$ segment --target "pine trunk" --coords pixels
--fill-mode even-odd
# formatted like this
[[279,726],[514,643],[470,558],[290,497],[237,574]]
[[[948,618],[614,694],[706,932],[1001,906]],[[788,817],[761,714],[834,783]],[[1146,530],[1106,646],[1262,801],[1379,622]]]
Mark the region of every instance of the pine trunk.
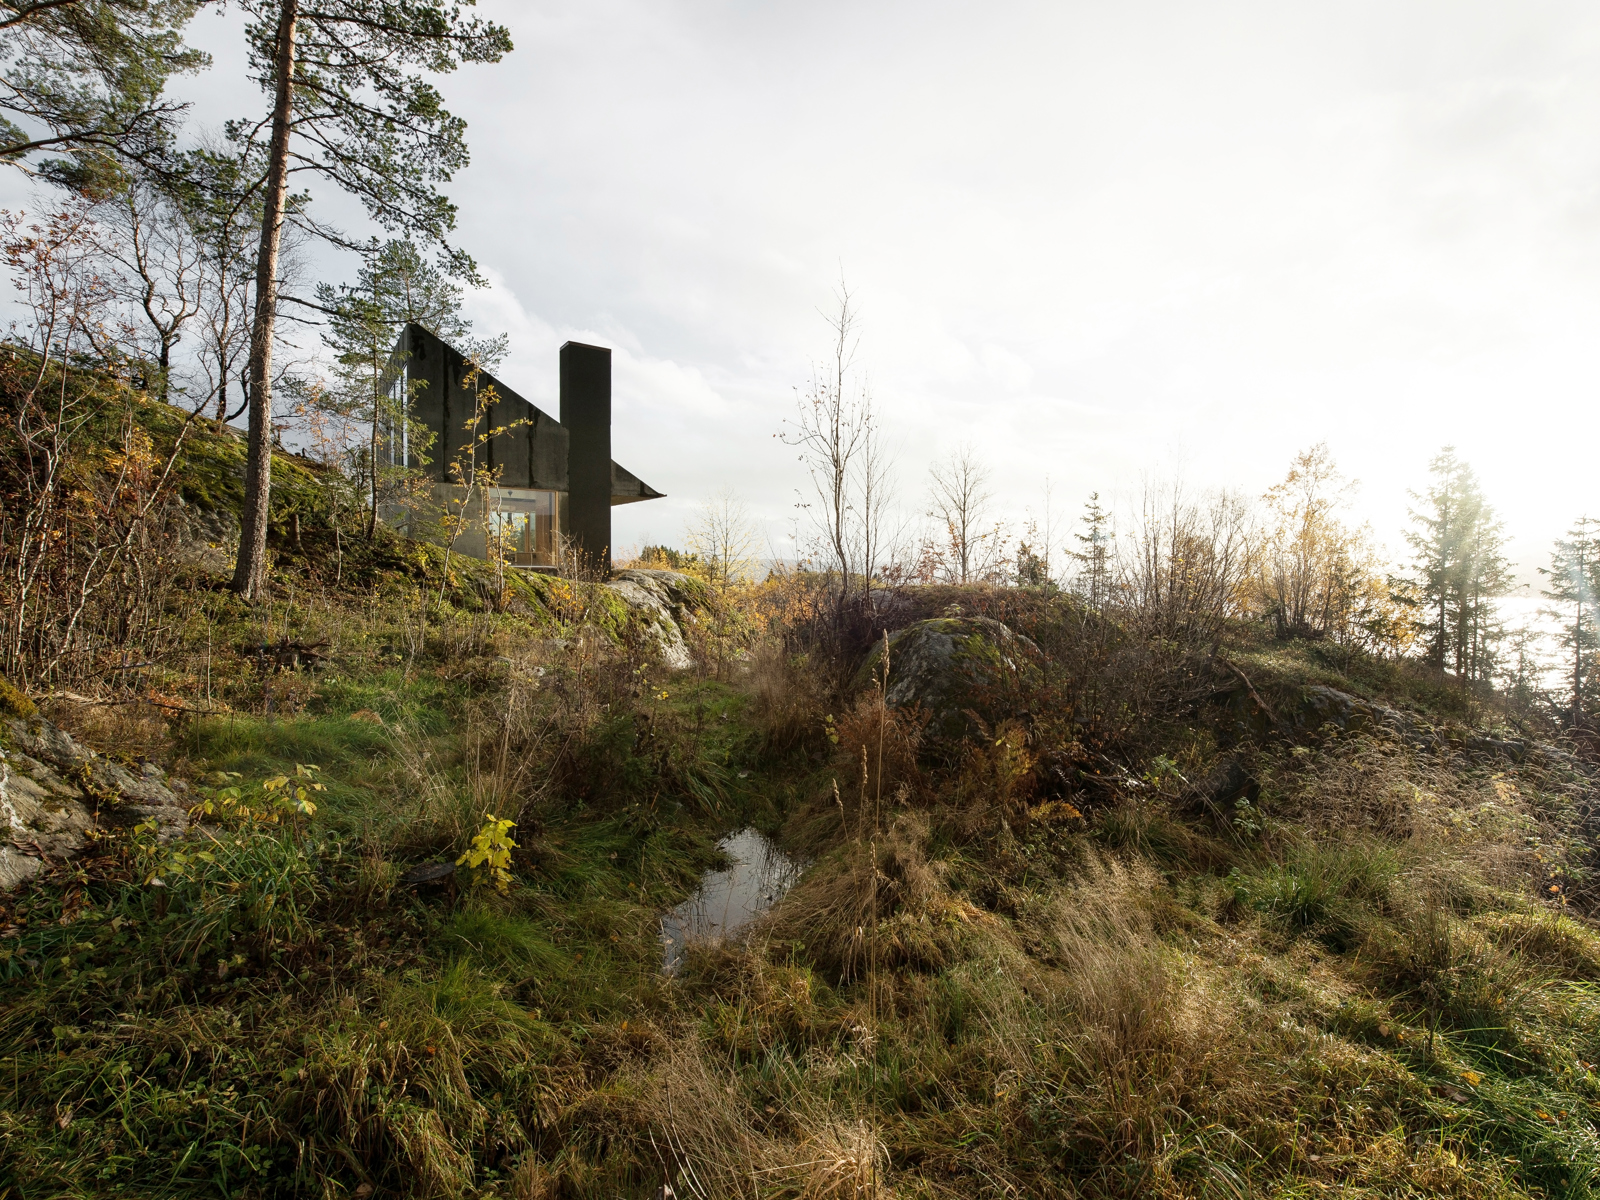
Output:
[[368,516],[367,539],[370,543],[375,537],[377,517],[379,426],[381,418],[381,394],[378,355],[374,353],[371,366],[373,393],[368,462],[370,511]]
[[247,600],[257,600],[266,582],[266,549],[271,483],[272,426],[271,393],[272,352],[276,313],[278,264],[287,193],[287,177],[298,0],[283,0],[278,26],[275,95],[256,289],[256,299],[249,364],[249,425],[244,507],[241,519],[240,546],[232,588]]

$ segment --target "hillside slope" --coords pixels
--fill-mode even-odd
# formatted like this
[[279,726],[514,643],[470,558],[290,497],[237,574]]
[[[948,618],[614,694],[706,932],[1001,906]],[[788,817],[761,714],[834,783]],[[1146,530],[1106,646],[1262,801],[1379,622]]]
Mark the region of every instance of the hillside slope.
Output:
[[[198,800],[194,833],[167,844],[137,826],[0,897],[0,1190],[19,1196],[652,1196],[669,1180],[679,1196],[1591,1196],[1600,1184],[1600,940],[1588,920],[1594,771],[1581,757],[1494,726],[1492,706],[1401,667],[1234,628],[1211,646],[1181,647],[1036,591],[914,588],[884,598],[876,626],[853,639],[793,619],[799,601],[767,593],[688,630],[696,667],[672,672],[626,622],[594,626],[583,583],[543,610],[481,603],[469,587],[420,603],[416,577],[380,570],[344,591],[289,561],[274,606],[246,613],[219,592],[201,605],[212,633],[203,677],[195,639],[149,674],[166,706],[47,704],[46,714],[128,765],[158,759]],[[752,823],[812,862],[800,884],[737,942],[694,948],[675,976],[660,971],[659,912],[689,894],[723,833]],[[958,720],[886,699],[862,661],[888,630],[980,616],[1022,635],[997,651],[975,639]],[[462,856],[497,816],[515,821],[506,879],[462,865],[445,883],[402,883],[409,869]],[[247,652],[280,640],[320,648],[298,663]]]

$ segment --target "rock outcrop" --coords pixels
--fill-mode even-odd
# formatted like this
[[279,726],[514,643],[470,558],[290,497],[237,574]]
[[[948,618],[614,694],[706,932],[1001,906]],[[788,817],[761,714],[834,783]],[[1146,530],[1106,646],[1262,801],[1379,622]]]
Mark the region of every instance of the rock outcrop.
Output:
[[1325,734],[1363,734],[1391,739],[1428,753],[1464,753],[1472,756],[1521,762],[1533,756],[1581,769],[1580,761],[1557,746],[1520,739],[1500,738],[1457,727],[1432,725],[1417,715],[1322,684],[1302,686],[1293,700],[1268,709],[1251,687],[1235,689],[1229,702],[1241,732],[1259,741],[1274,734],[1297,741]]
[[654,645],[664,663],[675,670],[692,666],[693,661],[684,638],[683,629],[694,619],[694,614],[710,602],[704,582],[679,572],[650,569],[626,569],[616,573],[607,584],[626,604],[638,630]]
[[129,827],[148,820],[155,822],[160,840],[167,841],[188,829],[188,806],[182,795],[187,785],[171,780],[154,764],[145,764],[137,773],[90,750],[48,721],[37,715],[0,721],[0,821],[5,823],[5,841],[0,846],[0,890],[12,888],[44,870],[49,864],[73,857],[83,849],[95,829]]
[[[990,723],[1015,715],[1020,709],[1019,688],[1039,651],[1031,640],[1018,635],[1001,622],[985,617],[945,617],[920,621],[889,635],[888,704],[897,707],[918,706],[930,715],[928,730],[936,737],[959,738],[971,733],[973,714]],[[856,675],[858,686],[868,687],[881,671],[883,647],[876,647]]]

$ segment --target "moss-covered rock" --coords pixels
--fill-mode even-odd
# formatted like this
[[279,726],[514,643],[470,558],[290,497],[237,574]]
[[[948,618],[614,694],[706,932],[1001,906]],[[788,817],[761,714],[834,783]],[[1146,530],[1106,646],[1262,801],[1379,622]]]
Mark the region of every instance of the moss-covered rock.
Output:
[[0,717],[26,720],[35,715],[36,708],[32,701],[19,689],[3,677],[0,677]]
[[[1032,672],[1039,650],[1035,644],[998,621],[984,617],[944,617],[917,622],[888,636],[888,704],[897,707],[918,706],[930,715],[928,731],[937,738],[957,739],[973,733],[975,716],[990,725],[1022,710],[1022,687]],[[855,676],[858,688],[870,687],[881,675],[884,647],[880,644],[869,655]]]
[[185,785],[169,780],[162,770],[148,763],[136,772],[85,747],[48,720],[35,716],[0,721],[0,816],[9,827],[9,844],[0,845],[0,892],[12,888],[41,873],[51,861],[74,857],[89,843],[92,828],[127,828],[150,821],[163,842],[182,835],[189,826],[188,808],[179,792]]
[[663,662],[675,669],[685,669],[693,664],[683,634],[684,627],[711,604],[711,596],[703,580],[679,572],[648,569],[629,569],[618,572],[605,587],[625,607],[624,622],[632,622],[641,635],[656,647]]

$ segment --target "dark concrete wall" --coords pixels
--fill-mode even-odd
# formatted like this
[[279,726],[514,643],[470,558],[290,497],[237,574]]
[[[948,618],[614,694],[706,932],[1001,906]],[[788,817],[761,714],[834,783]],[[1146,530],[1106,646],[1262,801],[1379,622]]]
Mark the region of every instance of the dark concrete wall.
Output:
[[[502,468],[500,485],[511,488],[544,489],[562,493],[560,527],[596,565],[609,569],[611,550],[611,505],[658,498],[660,494],[611,459],[611,350],[572,342],[562,346],[559,422],[486,372],[479,376],[478,387],[493,386],[499,398],[478,430],[515,426],[480,447],[480,463]],[[453,482],[448,467],[475,435],[465,427],[474,412],[475,396],[464,384],[469,368],[464,356],[426,330],[413,324],[404,330],[393,359],[396,373],[403,364],[416,384],[411,406],[414,418],[433,432],[434,442],[427,452],[429,474],[438,481]],[[414,453],[410,466],[422,465]]]
[[569,433],[568,468],[569,518],[568,534],[592,563],[601,569],[609,569],[611,554],[612,465],[611,460],[611,350],[569,341],[560,350],[560,420]]
[[[565,491],[567,487],[568,432],[558,421],[485,372],[478,379],[479,388],[492,384],[498,397],[479,430],[515,426],[499,437],[491,438],[480,450],[481,462],[503,469],[499,482],[506,487]],[[474,434],[464,427],[471,419],[476,401],[472,391],[464,385],[469,364],[454,348],[417,326],[407,327],[403,342],[412,381],[422,384],[413,392],[413,417],[435,433],[435,441],[429,452],[431,475],[445,482],[449,466]]]

